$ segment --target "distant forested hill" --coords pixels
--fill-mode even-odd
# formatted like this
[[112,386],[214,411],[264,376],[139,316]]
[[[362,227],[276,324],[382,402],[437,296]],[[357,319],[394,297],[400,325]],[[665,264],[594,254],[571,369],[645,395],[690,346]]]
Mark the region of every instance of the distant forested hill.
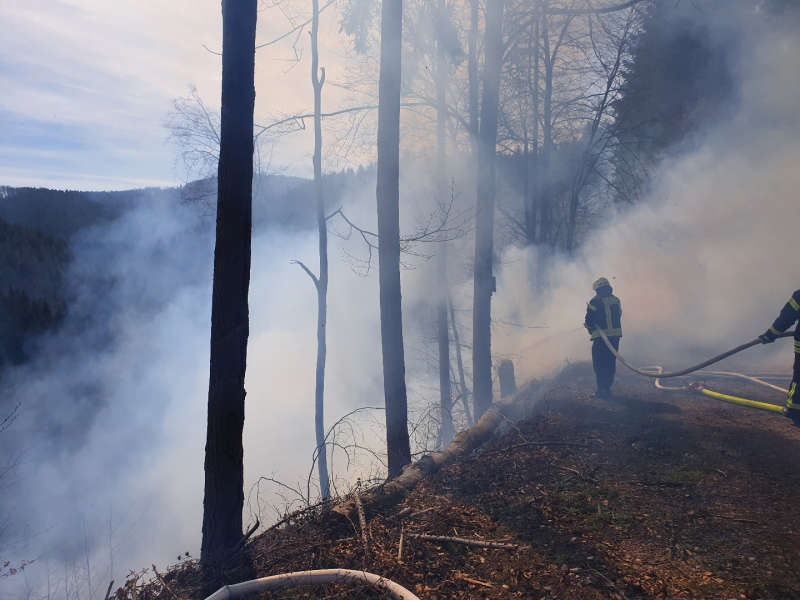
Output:
[[[108,192],[63,191],[40,188],[17,188],[0,186],[0,373],[5,365],[23,363],[33,355],[37,337],[58,327],[69,311],[68,288],[73,245],[78,236],[92,237],[94,227],[106,227],[130,211],[156,203],[196,207],[197,220],[214,223],[217,178],[208,178],[173,188],[149,188]],[[316,228],[312,182],[301,178],[278,175],[258,175],[254,182],[253,225],[255,230],[277,227],[298,230]],[[366,179],[374,176],[374,170],[364,169],[325,176],[325,185],[328,205],[339,207],[350,189],[356,186],[363,187]]]
[[37,335],[55,327],[64,317],[66,310],[66,301],[63,292],[65,275],[70,259],[70,250],[66,240],[38,232],[33,229],[11,224],[0,219],[0,312],[0,370],[4,365],[24,362],[29,353],[28,345]]
[[[115,219],[146,193],[151,194],[154,190],[134,190],[118,192],[89,192],[52,190],[45,188],[15,188],[5,187],[0,189],[0,217],[8,223],[49,235],[67,239],[82,228]],[[176,195],[174,190],[156,190],[167,197]]]

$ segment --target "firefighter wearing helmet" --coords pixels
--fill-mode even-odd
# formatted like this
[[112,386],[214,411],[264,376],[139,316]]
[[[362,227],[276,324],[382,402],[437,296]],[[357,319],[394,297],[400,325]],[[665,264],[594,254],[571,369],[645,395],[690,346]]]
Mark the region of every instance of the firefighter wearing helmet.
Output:
[[616,357],[608,348],[598,332],[603,331],[615,349],[619,350],[619,342],[622,335],[621,316],[622,312],[620,300],[615,296],[608,280],[604,277],[600,277],[592,284],[596,294],[588,303],[585,320],[585,326],[589,333],[592,344],[592,361],[597,383],[597,396],[603,398],[609,398],[616,371]]

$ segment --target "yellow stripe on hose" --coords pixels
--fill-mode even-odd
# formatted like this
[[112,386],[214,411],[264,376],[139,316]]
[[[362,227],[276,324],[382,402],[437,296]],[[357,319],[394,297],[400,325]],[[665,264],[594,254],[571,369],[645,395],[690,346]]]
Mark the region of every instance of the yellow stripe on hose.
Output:
[[777,405],[761,402],[746,399],[719,393],[706,389],[701,389],[700,392],[705,395],[716,399],[735,404],[759,409],[770,412],[783,414],[783,408]]

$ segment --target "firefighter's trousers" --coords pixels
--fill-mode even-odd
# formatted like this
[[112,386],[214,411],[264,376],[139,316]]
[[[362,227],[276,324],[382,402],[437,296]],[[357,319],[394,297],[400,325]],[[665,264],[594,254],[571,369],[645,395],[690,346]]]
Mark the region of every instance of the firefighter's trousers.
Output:
[[[597,391],[599,395],[608,395],[615,378],[616,366],[616,356],[610,351],[601,338],[593,339],[592,354],[592,359],[597,385]],[[610,337],[609,340],[615,349],[619,349],[620,337]]]

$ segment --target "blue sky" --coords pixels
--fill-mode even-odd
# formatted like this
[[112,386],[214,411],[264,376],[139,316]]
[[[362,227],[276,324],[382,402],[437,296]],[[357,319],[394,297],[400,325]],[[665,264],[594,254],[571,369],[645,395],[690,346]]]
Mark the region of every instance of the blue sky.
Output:
[[[219,106],[220,57],[203,48],[218,49],[221,45],[220,0],[0,0],[0,185],[87,189],[121,189],[150,185],[176,185],[186,179],[164,124],[175,98],[186,95],[193,84],[210,107]],[[305,62],[293,67],[291,39],[282,47],[278,45],[258,51],[256,80],[257,92],[256,119],[261,122],[310,109],[310,85]],[[309,173],[310,136],[302,134],[273,141],[272,168],[300,175]],[[280,11],[263,9],[259,14],[258,42],[274,38],[290,27]],[[325,33],[329,48],[328,75],[336,74],[346,41],[336,35],[336,14],[329,13]],[[331,87],[330,103],[344,102],[342,93]]]

